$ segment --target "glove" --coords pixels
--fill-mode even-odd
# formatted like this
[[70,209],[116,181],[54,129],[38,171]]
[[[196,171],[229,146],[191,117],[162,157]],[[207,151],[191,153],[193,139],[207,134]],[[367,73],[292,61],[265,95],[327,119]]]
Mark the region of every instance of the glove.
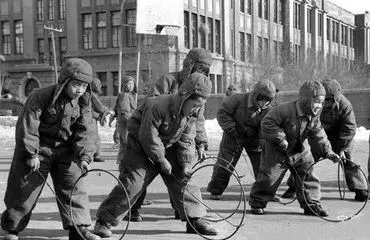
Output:
[[192,172],[190,167],[188,166],[184,166],[181,172],[181,182],[182,184],[186,184],[190,179],[192,175]]
[[162,160],[164,161],[160,161],[160,167],[162,172],[167,175],[171,175],[172,171],[172,167],[168,160],[166,159]]
[[79,160],[78,167],[81,169],[82,173],[84,173],[90,170],[89,162],[85,160],[81,160],[80,162]]
[[202,147],[198,147],[197,150],[198,157],[198,161],[200,161],[200,162],[204,160],[206,157],[207,159],[207,155],[205,149]]
[[109,120],[109,127],[112,127],[112,124],[116,117],[114,112],[113,114],[110,115]]
[[29,166],[32,172],[35,171],[37,171],[39,169],[40,165],[40,161],[38,156],[33,156],[32,158],[28,159],[26,163],[27,165],[28,166]]
[[333,152],[329,152],[331,153],[328,153],[325,157],[329,159],[335,163],[339,162],[341,161],[341,157],[337,154]]

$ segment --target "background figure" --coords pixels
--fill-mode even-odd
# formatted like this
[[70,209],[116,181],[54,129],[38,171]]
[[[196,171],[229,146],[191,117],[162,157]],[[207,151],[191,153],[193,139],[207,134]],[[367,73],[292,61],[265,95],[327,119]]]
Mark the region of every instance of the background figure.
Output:
[[97,133],[95,142],[96,144],[96,152],[94,155],[94,162],[104,162],[104,161],[100,156],[101,138],[100,138],[98,121],[103,127],[105,125],[107,116],[115,113],[111,111],[107,107],[103,105],[100,99],[100,95],[102,94],[101,86],[101,82],[98,78],[94,78],[91,84],[91,88],[92,92],[91,93],[92,111],[92,115],[96,128]]
[[[151,182],[160,174],[170,194],[173,205],[180,215],[182,221],[188,218],[193,227],[186,223],[186,231],[191,234],[197,231],[203,235],[217,235],[218,231],[202,218],[206,215],[206,209],[197,199],[202,199],[199,187],[194,184],[191,178],[191,165],[195,157],[195,150],[196,118],[211,92],[211,81],[203,75],[197,72],[190,75],[190,79],[185,81],[181,86],[178,93],[149,98],[135,111],[128,124],[129,135],[125,155],[120,172],[119,178],[125,187],[128,194],[127,200],[121,186],[117,185],[99,207],[97,214],[98,218],[94,229],[96,234],[103,237],[110,237],[112,233],[109,226],[117,226],[121,220],[123,215],[127,214],[129,207],[128,201],[134,203]],[[185,195],[183,200],[183,191]],[[185,186],[188,191],[184,190]]]
[[[294,172],[294,179],[298,202],[303,209],[305,215],[311,215],[328,216],[328,212],[321,207],[320,202],[320,182],[314,174],[314,168],[310,168],[314,161],[311,151],[315,155],[325,157],[338,162],[339,156],[333,152],[324,130],[320,123],[320,112],[323,106],[326,94],[325,89],[321,83],[316,81],[310,81],[305,83],[300,87],[298,100],[279,105],[273,108],[265,117],[261,123],[261,130],[264,140],[264,146],[262,149],[260,171],[256,180],[252,186],[249,202],[252,214],[263,214],[268,201],[273,198],[287,170],[289,169]],[[304,177],[305,183],[301,182]],[[304,183],[305,189],[301,188]]]
[[[355,116],[352,105],[349,101],[341,92],[341,87],[337,80],[327,78],[322,83],[326,91],[326,96],[323,109],[320,116],[320,120],[330,142],[334,152],[338,154],[343,160],[348,159],[349,161],[344,161],[344,169],[346,182],[349,190],[355,192],[355,201],[366,201],[367,197],[367,185],[366,180],[358,167],[357,161],[352,158],[352,154],[354,142],[354,137],[356,133],[356,123]],[[294,196],[295,192],[295,188],[290,177],[287,182],[289,187],[287,191],[281,197],[289,198]],[[316,160],[319,157],[314,156]]]
[[[52,178],[56,195],[61,200],[58,204],[64,230],[69,230],[69,240],[97,240],[101,238],[90,232],[87,228],[91,223],[87,188],[84,181],[79,181],[70,204],[70,195],[76,181],[81,175],[82,171],[87,171],[96,150],[94,140],[97,133],[92,120],[91,109],[91,94],[90,85],[92,81],[92,69],[89,63],[81,59],[72,58],[64,61],[57,84],[34,91],[28,98],[18,118],[16,128],[16,145],[7,183],[7,187],[4,200],[6,209],[1,216],[1,228],[10,233],[3,238],[14,240],[18,239],[18,233],[24,230],[29,222],[34,208],[44,186],[49,173]],[[74,214],[73,219],[83,236],[78,233],[69,216],[70,211]]]
[[[211,199],[219,199],[228,185],[232,173],[241,155],[243,149],[245,149],[252,165],[254,177],[257,178],[259,170],[260,160],[262,147],[260,133],[260,125],[262,120],[271,109],[270,103],[272,102],[276,94],[276,89],[274,83],[268,80],[264,80],[257,83],[254,88],[250,93],[235,93],[223,102],[217,113],[217,120],[223,131],[223,134],[219,148],[218,159],[213,169],[212,179],[208,185],[207,190],[211,195]],[[230,170],[229,172],[225,168]]]
[[131,116],[135,109],[136,109],[137,105],[135,97],[136,92],[135,83],[135,79],[129,75],[125,75],[122,80],[123,86],[122,92],[118,95],[114,109],[114,113],[111,117],[109,123],[110,127],[112,123],[116,117],[116,127],[114,137],[118,135],[120,140],[120,144],[117,159],[117,163],[120,167],[122,161],[124,157],[124,151],[126,146],[128,133],[127,130],[127,124],[128,120]]
[[225,93],[225,96],[228,97],[232,95],[234,93],[240,92],[239,91],[237,85],[233,84],[230,84],[227,89]]

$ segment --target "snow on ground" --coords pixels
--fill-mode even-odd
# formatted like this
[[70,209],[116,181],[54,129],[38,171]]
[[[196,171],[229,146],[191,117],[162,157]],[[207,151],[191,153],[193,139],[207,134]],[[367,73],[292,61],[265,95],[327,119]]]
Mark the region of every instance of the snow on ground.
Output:
[[[15,130],[15,124],[18,117],[10,116],[0,116],[0,140],[5,139],[10,140],[8,139],[14,138]],[[219,125],[216,119],[212,119],[207,121],[206,119],[205,126],[210,143],[219,143],[221,139],[222,135],[222,130]],[[108,143],[113,142],[112,138],[114,131],[114,127],[111,128],[107,126],[102,126],[99,131],[103,142],[107,142]],[[355,140],[363,140],[367,141],[369,138],[370,131],[365,128],[361,126],[357,128],[357,131],[355,136]]]

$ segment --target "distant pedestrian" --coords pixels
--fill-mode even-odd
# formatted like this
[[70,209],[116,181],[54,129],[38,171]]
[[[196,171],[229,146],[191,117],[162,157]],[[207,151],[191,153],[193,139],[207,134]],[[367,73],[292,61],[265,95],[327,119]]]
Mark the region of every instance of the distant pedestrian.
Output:
[[105,160],[101,158],[100,154],[101,152],[100,147],[101,149],[101,138],[99,132],[99,125],[98,123],[103,126],[106,124],[106,120],[108,116],[114,114],[114,112],[109,110],[109,108],[103,105],[101,101],[100,96],[102,93],[101,86],[101,82],[98,78],[94,78],[91,84],[91,89],[92,91],[91,95],[92,107],[92,114],[94,122],[97,129],[96,142],[96,152],[94,155],[94,162],[104,162]]
[[227,89],[225,93],[225,96],[228,97],[229,97],[235,93],[238,93],[239,91],[237,85],[233,84],[230,84]]
[[[320,82],[314,81],[310,81],[305,83],[300,87],[298,100],[279,105],[273,108],[265,117],[262,121],[261,126],[262,137],[264,138],[264,146],[262,149],[261,163],[258,176],[252,187],[249,202],[252,214],[264,214],[264,209],[269,201],[273,198],[287,170],[290,169],[295,173],[294,176],[295,187],[300,207],[304,209],[304,214],[311,215],[328,216],[328,212],[320,205],[320,183],[313,173],[314,168],[310,168],[314,161],[311,151],[315,155],[331,159],[334,161],[339,161],[339,156],[333,152],[324,130],[320,123],[320,112],[323,106],[326,94],[324,86]],[[301,189],[304,183],[305,188]],[[305,183],[300,182],[304,179]]]
[[[25,229],[29,222],[34,208],[43,188],[49,172],[52,178],[56,195],[61,202],[58,202],[59,211],[64,229],[69,230],[69,240],[97,240],[101,238],[89,231],[87,227],[91,224],[89,205],[89,199],[84,181],[79,181],[73,192],[74,197],[70,199],[72,188],[82,172],[88,170],[96,149],[94,141],[97,132],[92,120],[91,109],[91,94],[90,85],[92,81],[92,69],[89,63],[81,59],[72,58],[65,61],[61,69],[58,84],[35,90],[28,98],[18,118],[16,126],[16,145],[7,183],[7,187],[4,200],[6,209],[1,216],[1,228],[9,233],[3,239],[10,240],[18,240],[18,234]],[[73,222],[68,213],[73,213]]]

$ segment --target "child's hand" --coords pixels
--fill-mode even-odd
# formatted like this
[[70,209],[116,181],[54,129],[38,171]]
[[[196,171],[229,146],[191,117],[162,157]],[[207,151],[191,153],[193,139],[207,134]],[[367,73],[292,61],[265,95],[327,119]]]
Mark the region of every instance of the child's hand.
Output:
[[166,158],[164,161],[160,161],[160,164],[161,170],[164,174],[169,175],[172,173],[172,167],[168,160]]
[[206,152],[203,147],[198,147],[197,150],[198,157],[198,161],[202,161],[206,158],[207,158]]
[[79,160],[78,166],[84,174],[86,172],[89,171],[90,167],[88,162],[84,160],[80,161]]
[[190,179],[192,175],[192,172],[190,167],[188,166],[184,166],[186,167],[183,167],[181,174],[181,183],[182,183],[186,184]]
[[28,165],[31,169],[31,171],[37,171],[39,169],[40,165],[40,161],[38,156],[35,156],[30,159],[28,159],[26,163],[27,163],[27,167]]

